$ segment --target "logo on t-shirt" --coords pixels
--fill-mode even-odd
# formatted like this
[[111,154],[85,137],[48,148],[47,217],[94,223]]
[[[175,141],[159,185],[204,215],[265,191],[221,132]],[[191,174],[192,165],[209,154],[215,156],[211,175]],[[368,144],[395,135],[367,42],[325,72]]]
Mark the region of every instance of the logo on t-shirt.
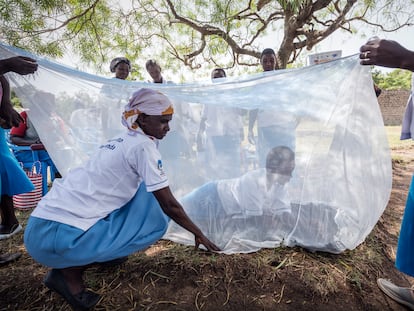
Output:
[[162,161],[159,159],[157,163],[158,167],[158,169],[160,172],[160,176],[166,175],[165,174],[165,173],[163,169]]
[[102,149],[105,148],[111,150],[113,150],[117,147],[113,144],[104,144],[106,145],[102,145],[98,148]]

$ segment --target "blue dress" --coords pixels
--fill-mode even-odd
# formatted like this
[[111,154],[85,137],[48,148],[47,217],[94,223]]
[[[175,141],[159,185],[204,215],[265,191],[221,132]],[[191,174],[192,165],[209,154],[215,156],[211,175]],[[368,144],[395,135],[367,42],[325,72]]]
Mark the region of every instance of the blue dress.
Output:
[[407,198],[406,205],[401,227],[398,243],[396,262],[396,267],[402,272],[411,276],[414,276],[414,249],[413,245],[414,239],[414,175],[413,177]]
[[134,197],[127,204],[100,220],[89,229],[85,231],[70,225],[31,216],[26,227],[24,235],[24,243],[29,254],[37,261],[46,266],[58,269],[77,266],[82,266],[96,262],[103,262],[126,256],[148,247],[161,238],[167,230],[169,219],[164,213],[152,193],[146,191],[145,184],[142,182]]
[[12,154],[9,149],[6,141],[5,130],[2,128],[0,128],[0,154],[1,158],[0,165],[1,182],[0,186],[1,190],[1,195],[6,195],[11,196],[17,194],[25,193],[34,190],[34,186],[33,185],[23,170],[20,165]]

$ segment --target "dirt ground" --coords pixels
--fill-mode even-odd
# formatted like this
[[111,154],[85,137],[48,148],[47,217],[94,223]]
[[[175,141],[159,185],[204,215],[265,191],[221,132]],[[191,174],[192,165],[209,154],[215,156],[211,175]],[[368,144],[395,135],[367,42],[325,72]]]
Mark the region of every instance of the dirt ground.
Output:
[[[383,295],[376,285],[376,279],[380,277],[387,278],[400,285],[414,284],[413,280],[398,272],[394,267],[397,238],[407,193],[414,167],[414,147],[393,150],[393,188],[390,201],[380,220],[365,242],[354,250],[338,255],[319,253],[311,253],[299,248],[266,249],[253,254],[225,255],[210,254],[166,241],[161,241],[146,251],[132,255],[127,262],[117,267],[103,269],[98,267],[89,269],[86,276],[88,287],[103,296],[94,310],[282,310],[405,310],[405,308]],[[46,269],[33,261],[25,252],[22,233],[0,243],[0,252],[22,251],[23,256],[14,263],[0,268],[0,310],[71,310],[61,297],[49,291],[42,283]],[[28,212],[18,212],[18,217],[24,226],[27,219]]]

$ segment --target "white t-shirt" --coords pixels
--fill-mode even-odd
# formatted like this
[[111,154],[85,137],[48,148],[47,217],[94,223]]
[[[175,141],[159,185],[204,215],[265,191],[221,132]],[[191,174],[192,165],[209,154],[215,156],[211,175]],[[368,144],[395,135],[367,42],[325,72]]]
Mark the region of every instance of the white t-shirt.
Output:
[[226,213],[230,215],[243,217],[248,216],[272,215],[278,212],[290,211],[290,203],[286,191],[285,186],[276,183],[272,184],[271,188],[267,190],[266,181],[266,168],[250,171],[239,178],[219,180],[217,183],[217,189],[221,202]]
[[148,192],[152,192],[168,186],[168,180],[162,166],[161,156],[158,150],[158,142],[155,138],[145,135],[142,131],[135,135],[125,133],[110,140],[99,148],[84,165],[71,170],[65,178],[55,180],[52,188],[40,202],[32,214],[36,217],[55,221],[74,226],[83,230],[87,230],[99,220],[105,217],[113,211],[122,207],[133,198],[141,183],[144,181]]
[[285,129],[291,133],[294,133],[299,121],[297,117],[293,113],[285,111],[270,110],[265,110],[259,109],[257,117],[257,126],[260,127],[277,126],[281,128]]
[[224,135],[239,136],[243,128],[242,110],[237,108],[225,108],[221,106],[217,105],[205,105],[202,112],[202,119],[206,119],[206,135],[210,137],[213,136],[222,136]]

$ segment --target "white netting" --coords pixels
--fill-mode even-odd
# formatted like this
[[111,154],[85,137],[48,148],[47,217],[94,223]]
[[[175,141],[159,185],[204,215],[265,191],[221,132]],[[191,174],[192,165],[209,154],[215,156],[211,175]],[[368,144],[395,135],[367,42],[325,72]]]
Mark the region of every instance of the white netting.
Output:
[[[354,248],[364,240],[380,217],[389,199],[392,177],[390,154],[381,115],[375,95],[369,67],[360,66],[356,56],[305,68],[277,71],[229,79],[213,83],[209,82],[186,84],[153,84],[105,78],[84,73],[5,45],[0,45],[0,58],[24,54],[38,60],[39,70],[34,75],[22,76],[11,73],[7,75],[54,162],[63,176],[72,168],[82,164],[94,150],[121,131],[125,130],[120,121],[120,114],[130,95],[140,87],[150,87],[165,93],[176,106],[170,132],[159,145],[172,190],[183,204],[187,212],[208,236],[227,253],[255,251],[263,247],[276,247],[282,244],[290,246],[299,245],[310,249],[337,253]],[[295,153],[295,166],[292,179],[283,187],[266,187],[266,172],[263,168],[268,150],[277,145],[289,146]],[[165,238],[182,243],[193,244],[193,236],[172,222]],[[258,113],[254,124],[255,144],[247,143],[249,116]],[[197,140],[197,135],[201,121],[205,122],[205,130]]]

